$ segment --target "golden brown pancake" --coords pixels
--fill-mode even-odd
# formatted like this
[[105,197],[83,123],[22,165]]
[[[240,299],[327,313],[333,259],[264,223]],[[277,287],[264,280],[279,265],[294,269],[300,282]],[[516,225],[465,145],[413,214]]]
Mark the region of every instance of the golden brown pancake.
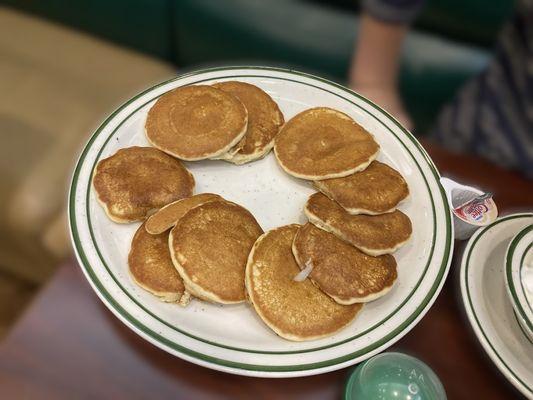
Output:
[[292,279],[300,272],[291,249],[294,238],[300,225],[287,225],[270,231],[264,234],[256,241],[249,256],[246,271],[246,287],[249,298],[259,316],[275,333],[288,340],[300,341],[317,339],[331,335],[347,326],[355,317],[361,308],[362,304],[346,305],[340,305],[324,293],[309,280],[297,282]]
[[147,232],[151,234],[159,234],[164,232],[174,226],[180,218],[192,208],[206,202],[217,200],[221,200],[223,198],[218,195],[210,193],[202,193],[186,198],[178,200],[163,207],[147,219],[145,226]]
[[180,87],[168,92],[160,97],[148,113],[146,124],[146,135],[150,143],[157,148],[180,159],[192,161],[204,159],[217,156],[226,152],[241,140],[246,132],[247,124],[247,112],[243,104],[234,96],[228,93],[210,86],[200,85]]
[[182,217],[171,231],[169,239],[169,244],[174,265],[183,279],[187,290],[192,294],[202,299],[214,302],[227,304],[243,302],[245,298],[244,277],[247,257],[256,239],[262,234],[262,230],[251,213],[239,205],[223,200],[219,200],[206,203],[193,208]]
[[314,193],[308,200],[305,207],[305,213],[311,223],[318,227],[334,234],[369,255],[376,256],[392,253],[407,242],[411,235],[412,229],[410,219],[399,210],[385,214],[372,216],[366,215],[352,215],[347,212],[337,203],[321,193]]
[[114,155],[100,161],[95,168],[93,179],[93,184],[98,200],[111,220],[120,223],[125,223],[142,220],[150,213],[169,203],[192,195],[195,183],[193,177],[181,162],[156,149],[149,147],[130,147],[116,151]]
[[266,92],[254,85],[242,82],[234,81],[227,81],[214,84],[213,87],[229,93],[237,97],[244,105],[248,112],[248,122],[247,131],[244,137],[231,149],[226,153],[218,157],[236,164],[243,164],[263,157],[270,151],[274,144],[274,139],[284,122],[284,117],[278,106],[270,96]]
[[394,211],[398,204],[409,195],[409,190],[407,184],[401,175],[395,170],[387,165],[378,161],[374,161],[364,170],[345,177],[316,181],[314,183],[315,187],[330,198],[338,203],[347,211],[351,214],[364,214],[373,215],[386,213]]
[[275,153],[279,163],[286,172],[296,177],[305,179],[314,180],[343,177],[365,169],[374,160],[378,153],[379,147],[372,135],[347,115],[331,108],[321,107],[310,109],[299,113],[285,124],[275,139]]
[[145,224],[142,224],[136,232],[133,238],[128,258],[129,270],[133,279],[139,286],[157,296],[163,301],[168,302],[179,302],[180,305],[185,305],[189,302],[190,296],[186,290],[182,279],[174,267],[171,258],[168,245],[168,233],[156,235],[149,234],[145,229]]
[[292,247],[292,251],[301,270],[308,265],[312,265],[312,269],[308,277],[324,292],[333,298],[336,302],[346,305],[371,301],[381,297],[390,290],[397,277],[396,262],[392,255],[384,255],[377,257],[370,256],[362,252],[333,234],[316,227],[312,223],[308,223],[297,231]]

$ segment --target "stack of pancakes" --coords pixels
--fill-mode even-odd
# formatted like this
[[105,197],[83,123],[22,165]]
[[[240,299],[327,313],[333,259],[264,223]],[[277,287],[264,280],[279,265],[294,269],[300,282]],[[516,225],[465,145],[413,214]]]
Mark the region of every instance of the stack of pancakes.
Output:
[[278,106],[268,94],[256,86],[247,83],[235,81],[226,81],[209,86],[205,85],[186,86],[175,89],[161,96],[149,111],[145,127],[146,136],[153,146],[179,159],[191,161],[206,159],[222,159],[237,164],[241,164],[262,158],[271,150],[274,144],[274,139],[284,122],[284,118]]
[[[373,136],[346,114],[327,107],[313,108],[299,113],[286,123],[278,106],[266,92],[249,83],[226,81],[207,86],[201,85],[180,87],[162,95],[150,109],[145,126],[146,138],[155,147],[132,147],[121,150],[98,163],[93,174],[93,185],[98,200],[111,220],[120,223],[143,221],[132,239],[128,262],[133,281],[162,300],[186,306],[192,297],[221,304],[230,304],[248,301],[268,327],[280,336],[290,340],[311,340],[331,335],[351,323],[365,303],[379,298],[391,289],[397,277],[396,260],[391,254],[408,241],[412,232],[411,221],[396,206],[410,194],[406,182],[397,171],[377,160],[379,147]],[[309,222],[302,226],[293,224],[277,228],[265,233],[248,210],[215,194],[205,193],[193,195],[195,180],[179,160],[222,159],[239,165],[264,157],[272,148],[281,167],[292,176],[312,181],[318,192],[309,197],[304,209]]]
[[298,114],[286,124],[276,139],[275,148],[276,157],[284,170],[296,177],[312,180],[314,185],[321,192],[311,195],[303,210],[310,221],[296,233],[292,246],[292,251],[298,265],[314,284],[338,303],[347,305],[366,302],[379,298],[390,290],[397,277],[396,262],[391,254],[407,242],[412,232],[411,220],[396,207],[409,195],[407,183],[396,170],[376,160],[380,148],[372,136],[348,116],[338,111],[326,108],[314,108]]
[[133,239],[128,260],[133,280],[143,288],[158,296],[164,301],[177,302],[181,305],[186,305],[192,295],[203,300],[224,304],[245,302],[244,277],[247,257],[255,241],[263,232],[253,216],[244,208],[215,194],[203,193],[171,203],[150,216],[138,229]]
[[[309,197],[304,210],[310,222],[303,226],[295,225],[284,226],[265,233],[256,241],[249,256],[246,271],[246,287],[249,298],[256,311],[266,324],[279,335],[290,340],[311,340],[331,335],[351,322],[365,303],[379,298],[390,290],[397,278],[397,264],[391,253],[406,243],[413,231],[408,217],[395,207],[408,196],[407,184],[395,170],[375,161],[366,169],[346,177],[317,181],[314,185],[329,194],[316,193]],[[308,170],[313,176],[318,177],[320,172]]]
[[289,340],[299,341],[316,339],[331,335],[348,325],[356,316],[361,308],[361,304],[343,305],[336,302],[328,295],[307,279],[299,282],[294,280],[299,270],[298,266],[292,252],[292,245],[299,232],[303,229],[298,225],[288,225],[270,231],[264,234],[256,241],[249,255],[246,270],[246,288],[251,303],[258,314],[265,323],[269,327],[280,336]]

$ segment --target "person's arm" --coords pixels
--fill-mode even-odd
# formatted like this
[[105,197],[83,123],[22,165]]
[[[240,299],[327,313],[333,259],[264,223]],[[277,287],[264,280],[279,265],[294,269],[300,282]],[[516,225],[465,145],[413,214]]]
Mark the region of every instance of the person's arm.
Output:
[[384,108],[399,120],[406,128],[411,129],[412,124],[408,115],[405,111],[399,95],[398,86],[398,77],[402,45],[410,22],[415,17],[423,2],[422,0],[369,0],[364,3],[364,10],[361,17],[358,38],[352,60],[349,79],[352,88]]

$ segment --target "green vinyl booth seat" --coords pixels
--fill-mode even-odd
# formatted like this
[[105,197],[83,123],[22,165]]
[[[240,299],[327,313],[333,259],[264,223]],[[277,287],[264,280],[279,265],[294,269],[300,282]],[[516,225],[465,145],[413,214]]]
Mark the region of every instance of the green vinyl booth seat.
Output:
[[[286,66],[322,75],[345,84],[358,26],[357,3],[346,0],[191,0],[47,0],[0,0],[2,3],[55,20],[174,63],[179,67],[188,69],[221,64],[248,64]],[[400,83],[402,93],[419,133],[429,127],[441,106],[453,97],[459,86],[484,68],[490,58],[491,48],[502,24],[512,11],[513,1],[493,0],[488,7],[483,0],[429,0],[419,19],[409,34],[404,48]]]

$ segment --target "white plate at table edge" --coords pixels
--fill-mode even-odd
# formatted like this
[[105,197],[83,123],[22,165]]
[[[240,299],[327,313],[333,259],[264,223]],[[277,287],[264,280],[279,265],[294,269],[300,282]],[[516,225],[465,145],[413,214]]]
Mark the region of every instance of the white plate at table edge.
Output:
[[[91,137],[80,156],[73,175],[69,196],[69,222],[72,241],[78,261],[86,277],[97,294],[107,307],[124,323],[142,337],[153,344],[176,356],[203,366],[235,374],[264,377],[291,377],[318,374],[346,367],[362,361],[386,349],[410,331],[430,308],[440,291],[445,280],[450,266],[453,249],[453,224],[451,224],[451,214],[444,191],[439,181],[440,176],[432,161],[417,140],[393,118],[383,110],[368,100],[339,84],[304,73],[277,68],[263,67],[239,67],[214,68],[185,74],[154,86],[134,97],[119,108],[107,118]],[[87,156],[100,150],[91,147],[93,143],[106,128],[108,124],[134,106],[140,99],[154,91],[168,90],[181,84],[191,84],[191,79],[201,76],[208,78],[202,80],[230,79],[237,77],[257,77],[294,82],[328,92],[366,113],[390,132],[398,142],[402,144],[411,156],[425,182],[430,197],[434,220],[432,245],[424,274],[406,301],[415,296],[416,309],[397,326],[382,328],[389,329],[388,333],[364,348],[340,357],[302,364],[290,365],[278,365],[235,362],[214,357],[207,351],[203,353],[193,350],[185,345],[174,343],[127,312],[118,300],[107,291],[88,260],[94,254],[88,253],[87,242],[80,240],[80,234],[87,235],[83,230],[79,230],[78,219],[83,216],[83,198],[77,200],[78,181],[92,174],[92,166],[87,173],[87,167],[84,163]],[[424,282],[424,287],[429,286],[423,294],[418,290],[427,271],[432,271],[435,278],[431,283]],[[329,346],[319,347],[316,351],[326,351],[330,347],[350,343],[347,341]],[[399,318],[404,310],[405,302],[397,309]],[[302,351],[312,353],[315,349]]]
[[[478,296],[473,287],[473,278],[469,276],[469,271],[486,266],[484,262],[480,263],[477,259],[471,260],[472,254],[477,246],[482,243],[484,235],[492,230],[501,229],[507,224],[518,223],[520,219],[528,219],[533,223],[533,213],[519,213],[502,217],[485,227],[478,229],[468,242],[462,257],[460,275],[460,284],[462,301],[469,321],[478,340],[487,354],[506,379],[524,395],[529,398],[533,398],[533,382],[524,382],[516,373],[517,366],[509,358],[502,354],[503,346],[497,343],[501,334],[495,331],[492,324],[482,324],[480,318],[486,322],[489,317],[482,305],[483,299]],[[514,314],[511,302],[507,295],[507,288],[505,288],[504,296],[500,298],[495,295],[491,298],[501,302],[508,302],[512,312],[508,316],[510,329],[520,339],[525,351],[533,351],[533,345],[519,324],[516,314]],[[501,272],[501,278],[505,286],[505,259],[508,246],[506,244],[500,266],[496,265],[497,272]],[[509,242],[524,227],[520,227],[508,238]]]

